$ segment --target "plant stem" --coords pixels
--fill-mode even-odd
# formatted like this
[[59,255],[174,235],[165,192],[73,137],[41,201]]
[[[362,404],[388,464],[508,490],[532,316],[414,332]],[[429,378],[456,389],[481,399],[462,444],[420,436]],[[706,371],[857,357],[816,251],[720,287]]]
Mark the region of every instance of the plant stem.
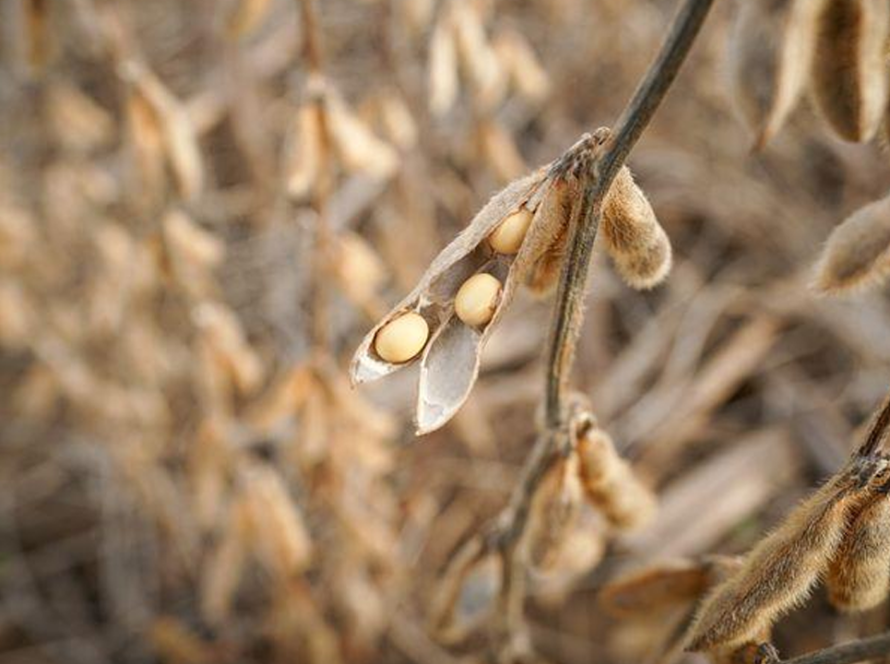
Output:
[[602,204],[616,175],[657,109],[675,78],[701,27],[713,0],[686,0],[674,20],[662,48],[618,121],[618,128],[597,151],[593,163],[590,183],[585,189],[569,238],[569,254],[562,270],[547,353],[545,408],[545,426],[524,465],[521,479],[485,546],[499,549],[503,557],[502,619],[509,634],[521,628],[524,595],[525,567],[519,542],[526,528],[532,499],[539,484],[561,452],[574,443],[571,439],[574,434],[567,417],[570,404],[565,385],[572,362],[581,322],[588,269],[597,232]]
[[890,654],[890,632],[848,643],[830,647],[811,653],[790,659],[782,660],[778,664],[850,664]]
[[661,50],[617,122],[617,128],[607,141],[593,167],[593,179],[586,189],[578,220],[569,237],[569,252],[561,275],[547,357],[545,404],[545,423],[548,429],[558,428],[563,418],[567,374],[571,367],[583,316],[583,306],[589,265],[596,236],[603,202],[616,175],[653,116],[674,80],[694,41],[714,0],[687,0],[675,18]]

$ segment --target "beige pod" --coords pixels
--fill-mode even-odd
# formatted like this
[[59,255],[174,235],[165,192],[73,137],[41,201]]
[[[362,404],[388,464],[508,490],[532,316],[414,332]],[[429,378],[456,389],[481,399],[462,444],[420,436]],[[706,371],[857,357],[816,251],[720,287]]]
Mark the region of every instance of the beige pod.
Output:
[[395,318],[382,327],[377,333],[374,340],[374,348],[378,355],[384,360],[391,363],[403,363],[417,356],[424,347],[429,336],[429,327],[425,319],[420,315],[414,312],[407,312]]
[[888,82],[885,62],[888,33],[890,29],[890,4],[885,0],[829,0],[819,17],[817,43],[811,78],[811,86],[818,109],[840,138],[851,141],[869,141],[876,133],[882,120],[888,96]]
[[488,239],[488,243],[495,252],[508,255],[516,254],[521,247],[533,218],[533,213],[523,206],[517,211],[509,215],[491,234]]
[[862,509],[849,527],[841,546],[832,560],[826,576],[826,584],[831,604],[841,611],[848,612],[863,611],[874,607],[886,598],[890,589],[890,500],[885,493],[881,493]]
[[467,325],[473,327],[479,327],[489,322],[493,316],[496,309],[501,290],[501,282],[491,274],[485,273],[479,273],[466,280],[458,291],[454,301],[455,312],[459,319]]

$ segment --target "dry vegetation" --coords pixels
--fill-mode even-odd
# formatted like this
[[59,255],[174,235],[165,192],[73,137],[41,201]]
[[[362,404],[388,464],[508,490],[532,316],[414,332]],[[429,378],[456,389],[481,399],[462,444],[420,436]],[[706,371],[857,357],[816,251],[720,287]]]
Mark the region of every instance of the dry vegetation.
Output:
[[[887,49],[890,14],[886,0],[747,0],[716,2],[681,74],[630,159],[592,210],[581,203],[610,144],[609,131],[661,44],[678,4],[672,0],[150,0],[8,0],[0,4],[0,624],[0,662],[168,662],[173,664],[544,661],[578,663],[756,662],[809,652],[890,628],[890,514],[884,441],[889,411],[869,419],[886,392],[890,362],[890,307],[883,284],[890,272]],[[552,303],[570,301],[572,238],[600,220],[584,316],[565,321],[566,341],[546,349]],[[860,645],[851,657],[890,651],[881,640]],[[570,384],[544,390],[545,368],[558,380],[572,367]]]

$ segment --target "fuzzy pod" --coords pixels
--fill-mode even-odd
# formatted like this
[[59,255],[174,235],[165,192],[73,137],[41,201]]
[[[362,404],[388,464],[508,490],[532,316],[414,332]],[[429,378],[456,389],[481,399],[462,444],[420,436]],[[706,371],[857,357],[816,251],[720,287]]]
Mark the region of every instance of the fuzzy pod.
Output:
[[817,266],[814,287],[820,291],[833,294],[876,287],[884,284],[890,275],[890,195],[861,208],[836,227],[829,237],[823,250]]
[[852,461],[790,514],[779,528],[758,543],[747,555],[742,569],[718,587],[705,599],[687,635],[687,651],[731,651],[756,640],[770,629],[774,621],[804,601],[842,542],[849,516],[872,496],[875,488],[886,481],[888,465],[886,459],[854,457]]
[[654,495],[640,480],[629,464],[618,455],[611,437],[605,431],[594,426],[582,433],[577,443],[580,478],[588,501],[600,511],[610,524],[621,529],[631,529],[645,524],[655,512],[656,503]]
[[603,206],[601,225],[601,232],[607,251],[614,261],[616,269],[629,286],[643,290],[651,288],[661,283],[670,271],[672,260],[672,251],[669,238],[658,222],[654,212],[644,193],[634,181],[630,169],[622,167],[612,185]]
[[[461,233],[439,253],[413,290],[368,333],[356,351],[351,368],[352,381],[356,384],[378,379],[415,362],[421,364],[415,417],[418,433],[427,433],[444,425],[464,403],[478,375],[483,347],[512,298],[518,286],[567,220],[559,214],[566,207],[553,201],[576,196],[580,190],[580,180],[571,174],[579,159],[588,159],[596,139],[587,134],[556,162],[510,184],[492,198]],[[423,317],[429,325],[430,335],[422,354],[405,363],[389,363],[374,352],[374,340],[379,330],[406,312],[414,312]],[[483,325],[472,327],[465,324],[454,314],[454,300],[460,287],[471,277],[482,272],[490,274],[503,285],[491,319]],[[521,247],[515,255],[493,253],[487,238],[502,222],[522,208],[532,211],[534,216]]]
[[755,148],[760,149],[777,133],[797,104],[806,85],[812,65],[817,33],[818,19],[826,0],[747,0],[740,4],[729,43],[728,74],[732,99],[737,112],[755,137]]
[[860,142],[867,141],[874,137],[883,119],[888,97],[888,80],[885,61],[888,35],[890,31],[890,5],[884,0],[829,0],[819,17],[817,44],[812,74],[811,87],[818,109],[838,136],[846,140]]
[[829,599],[832,605],[844,612],[856,612],[868,610],[882,602],[890,591],[890,500],[885,493],[880,493],[864,506],[852,521],[841,545],[829,566],[826,578]]
[[578,458],[574,453],[558,461],[547,473],[539,484],[531,499],[530,513],[522,544],[529,563],[533,569],[546,570],[553,566],[559,558],[559,554],[579,515],[582,502],[582,491],[578,476]]

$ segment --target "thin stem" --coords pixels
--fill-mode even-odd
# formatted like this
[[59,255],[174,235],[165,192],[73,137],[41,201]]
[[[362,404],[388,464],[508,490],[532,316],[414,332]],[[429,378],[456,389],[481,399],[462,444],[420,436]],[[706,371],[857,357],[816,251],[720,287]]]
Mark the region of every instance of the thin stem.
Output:
[[886,437],[890,423],[890,392],[888,392],[879,410],[873,419],[867,435],[865,441],[858,451],[859,456],[871,456],[877,451]]
[[890,632],[880,635],[848,643],[830,647],[811,653],[790,659],[783,660],[778,664],[851,664],[890,654]]
[[585,191],[578,223],[573,227],[569,240],[569,252],[561,276],[548,351],[545,400],[545,421],[548,428],[557,428],[562,420],[567,374],[571,366],[580,328],[588,269],[598,229],[602,204],[616,175],[653,116],[674,80],[694,41],[714,0],[686,0],[674,20],[662,48],[617,123],[617,129],[607,141],[594,166],[594,178]]

